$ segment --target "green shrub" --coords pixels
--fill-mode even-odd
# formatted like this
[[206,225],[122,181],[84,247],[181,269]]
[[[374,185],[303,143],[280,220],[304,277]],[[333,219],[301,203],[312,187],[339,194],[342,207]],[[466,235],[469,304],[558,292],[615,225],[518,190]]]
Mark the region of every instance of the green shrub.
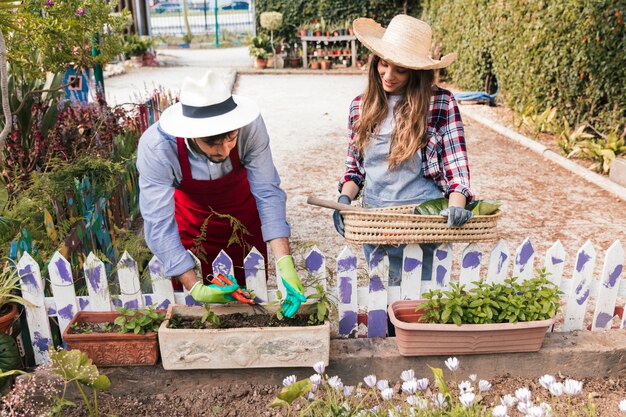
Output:
[[548,2],[537,0],[516,0],[504,1],[482,0],[426,0],[422,5],[424,9],[422,17],[434,27],[435,40],[443,45],[443,53],[457,51],[460,59],[447,69],[447,73],[458,87],[474,90],[483,88],[485,78],[489,73],[497,75],[502,94],[508,105],[515,109],[534,107],[540,112],[550,107],[556,107],[559,115],[572,126],[587,123],[604,132],[624,126],[626,117],[626,90],[623,85],[626,74],[623,53],[626,48],[626,29],[622,15],[626,12],[622,0],[611,0],[599,2],[583,2],[575,0]]

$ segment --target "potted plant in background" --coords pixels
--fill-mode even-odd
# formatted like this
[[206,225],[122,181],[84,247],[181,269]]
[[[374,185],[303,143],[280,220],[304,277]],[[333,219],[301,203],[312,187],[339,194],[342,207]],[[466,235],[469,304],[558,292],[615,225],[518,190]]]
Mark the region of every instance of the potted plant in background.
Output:
[[125,42],[124,49],[125,53],[130,57],[131,64],[135,66],[142,66],[144,54],[146,54],[152,45],[152,40],[148,37],[143,37],[136,34],[132,34],[127,37]]
[[255,68],[263,69],[266,68],[268,56],[272,49],[271,48],[270,42],[266,35],[260,34],[251,38],[249,48],[249,53],[255,60]]
[[15,293],[20,287],[20,277],[14,265],[9,261],[5,261],[0,272],[0,333],[11,334],[13,325],[19,316],[19,312],[17,304],[25,305],[29,302]]
[[482,281],[474,282],[472,288],[466,290],[464,285],[452,283],[449,291],[433,290],[426,293],[423,300],[412,300],[398,301],[389,306],[389,317],[396,330],[396,341],[401,355],[412,356],[473,354],[539,351],[547,330],[554,322],[556,313],[560,310],[559,298],[561,293],[555,285],[547,279],[547,273],[540,269],[538,278],[530,279],[519,283],[515,277],[507,279],[503,284],[489,283]]
[[142,309],[118,308],[116,312],[100,312],[80,311],[72,319],[62,335],[69,349],[77,349],[86,353],[95,365],[109,366],[122,365],[154,365],[158,361],[159,353],[157,335],[157,331],[165,316],[165,311],[156,310],[152,306]]

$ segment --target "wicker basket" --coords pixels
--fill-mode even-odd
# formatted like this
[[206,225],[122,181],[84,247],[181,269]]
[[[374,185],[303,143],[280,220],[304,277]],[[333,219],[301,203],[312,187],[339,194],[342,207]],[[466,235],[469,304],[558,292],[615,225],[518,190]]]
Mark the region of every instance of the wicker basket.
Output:
[[341,210],[345,226],[345,239],[351,242],[362,244],[403,244],[426,243],[461,242],[478,242],[497,240],[496,223],[502,212],[498,211],[491,215],[477,215],[470,219],[464,226],[449,228],[445,217],[437,215],[420,215],[414,214],[415,205],[406,205],[361,211]]

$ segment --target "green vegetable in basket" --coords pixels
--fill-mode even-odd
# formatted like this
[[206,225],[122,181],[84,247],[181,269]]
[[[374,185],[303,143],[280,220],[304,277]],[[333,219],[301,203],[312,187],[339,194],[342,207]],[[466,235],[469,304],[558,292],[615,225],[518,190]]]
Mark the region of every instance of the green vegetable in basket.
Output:
[[448,207],[448,198],[438,198],[436,199],[430,200],[422,203],[416,206],[414,212],[415,214],[428,215],[439,215],[442,210]]
[[[414,210],[414,214],[429,215],[439,215],[442,210],[448,208],[448,198],[438,198],[424,202],[416,206]],[[503,203],[493,200],[474,200],[466,205],[465,209],[470,210],[475,215],[487,215],[495,213]]]

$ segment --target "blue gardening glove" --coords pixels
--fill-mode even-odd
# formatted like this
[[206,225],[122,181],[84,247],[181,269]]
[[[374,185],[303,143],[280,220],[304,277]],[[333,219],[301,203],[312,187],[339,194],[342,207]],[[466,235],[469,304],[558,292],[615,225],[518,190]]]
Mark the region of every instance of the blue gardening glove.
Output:
[[286,317],[290,318],[294,316],[300,307],[301,303],[305,302],[307,298],[304,295],[304,288],[296,272],[292,255],[284,255],[278,262],[279,275],[281,278],[286,290],[286,295],[282,304],[283,314]]
[[227,303],[235,300],[230,294],[240,288],[238,284],[235,282],[231,285],[221,287],[215,284],[205,285],[200,280],[191,288],[190,294],[195,301],[203,303]]
[[449,228],[453,226],[458,227],[462,226],[473,216],[472,212],[461,207],[449,206],[448,208],[441,211],[440,214],[441,215],[448,218],[447,224]]
[[[339,210],[335,210],[333,214],[333,219],[334,225],[337,231],[341,236],[345,236],[345,228],[342,215]],[[338,197],[338,203],[349,205],[351,204],[352,200],[349,196],[343,194]]]

